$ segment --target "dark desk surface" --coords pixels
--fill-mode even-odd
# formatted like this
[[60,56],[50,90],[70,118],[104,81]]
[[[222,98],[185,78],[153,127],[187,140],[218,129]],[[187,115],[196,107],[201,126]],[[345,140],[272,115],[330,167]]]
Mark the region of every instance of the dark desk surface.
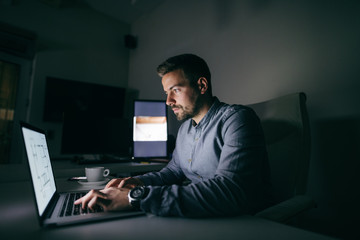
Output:
[[[234,239],[319,239],[330,239],[328,237],[258,218],[250,216],[243,216],[232,218],[195,219],[173,218],[166,218],[149,215],[109,221],[50,229],[41,229],[36,218],[36,211],[31,186],[29,181],[17,181],[15,182],[0,182],[0,189],[1,193],[0,202],[0,233],[1,239],[34,239],[69,240],[74,239],[78,240],[105,239],[145,239],[149,240],[156,239],[186,240],[219,239],[229,240]],[[79,184],[75,182],[67,182],[65,177],[57,179],[58,186],[66,190],[70,188],[75,189],[79,188]]]
[[103,166],[110,169],[110,174],[115,173],[123,174],[136,173],[148,172],[153,171],[157,171],[163,168],[167,163],[157,163],[155,162],[149,163],[127,162],[117,163],[87,164],[78,164],[73,162],[67,161],[52,161],[54,172],[55,177],[83,176],[84,176],[84,168],[90,166],[90,167],[97,166]]
[[[157,171],[163,168],[167,163],[148,163],[126,162],[116,163],[88,164],[78,164],[69,160],[57,160],[51,162],[54,173],[55,178],[67,178],[75,176],[85,176],[85,167],[102,166],[110,169],[110,174],[116,173],[121,174],[140,173],[144,172]],[[3,182],[21,181],[30,179],[29,176],[28,166],[24,163],[21,164],[0,165],[0,183]]]

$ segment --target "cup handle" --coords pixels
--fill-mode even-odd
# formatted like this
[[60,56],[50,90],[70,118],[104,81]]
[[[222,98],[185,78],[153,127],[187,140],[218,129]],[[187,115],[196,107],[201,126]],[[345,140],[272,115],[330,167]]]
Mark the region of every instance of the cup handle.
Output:
[[109,169],[105,169],[103,173],[103,177],[107,177],[109,175],[110,171]]

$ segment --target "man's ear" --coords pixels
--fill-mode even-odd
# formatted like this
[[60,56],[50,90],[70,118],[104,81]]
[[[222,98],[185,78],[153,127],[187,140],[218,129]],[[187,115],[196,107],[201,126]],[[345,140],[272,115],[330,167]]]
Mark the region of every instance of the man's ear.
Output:
[[208,89],[208,82],[206,78],[204,77],[200,77],[198,80],[198,87],[201,94],[205,94],[205,93]]

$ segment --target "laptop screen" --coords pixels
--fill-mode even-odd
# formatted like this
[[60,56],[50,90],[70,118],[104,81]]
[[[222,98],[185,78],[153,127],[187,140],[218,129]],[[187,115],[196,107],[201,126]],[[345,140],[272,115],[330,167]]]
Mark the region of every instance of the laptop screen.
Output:
[[27,157],[29,164],[31,175],[33,185],[38,209],[40,216],[44,213],[46,207],[56,191],[56,188],[49,155],[45,134],[22,125],[22,131],[24,139],[26,149]]
[[133,134],[133,154],[135,158],[144,158],[167,157],[167,142],[168,138],[167,115],[167,107],[165,101],[149,100],[135,100],[134,103]]

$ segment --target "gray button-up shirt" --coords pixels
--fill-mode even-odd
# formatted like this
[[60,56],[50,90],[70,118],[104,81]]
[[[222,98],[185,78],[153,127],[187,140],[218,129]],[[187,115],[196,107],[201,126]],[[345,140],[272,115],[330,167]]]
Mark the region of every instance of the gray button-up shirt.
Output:
[[[190,217],[225,216],[254,213],[266,206],[269,201],[270,174],[264,138],[260,123],[258,118],[252,109],[241,105],[230,105],[220,102],[216,97],[214,103],[202,120],[196,126],[191,118],[184,122],[179,129],[175,148],[172,159],[166,167],[158,172],[137,176],[150,190],[146,198],[141,201],[141,210],[162,216],[183,216]],[[191,184],[183,185],[184,180],[190,180]]]

